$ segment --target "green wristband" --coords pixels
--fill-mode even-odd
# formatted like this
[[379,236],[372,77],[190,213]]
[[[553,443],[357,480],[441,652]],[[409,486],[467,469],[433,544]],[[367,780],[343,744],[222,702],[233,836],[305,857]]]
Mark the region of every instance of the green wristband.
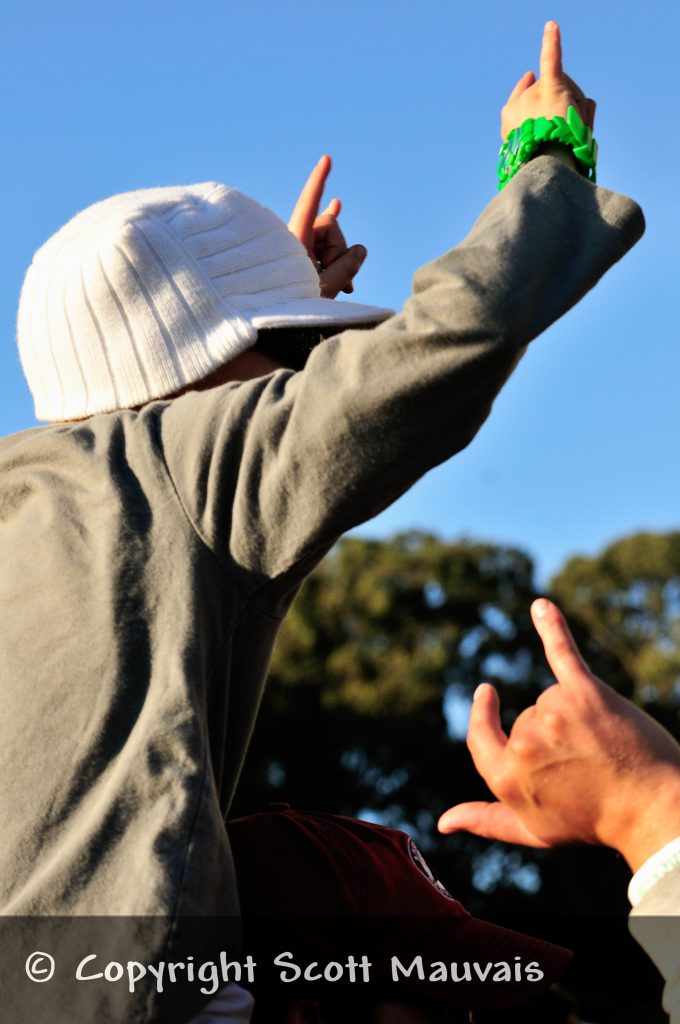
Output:
[[559,116],[549,119],[543,117],[526,119],[520,127],[512,130],[501,147],[498,168],[498,186],[501,191],[508,182],[536,153],[542,144],[548,142],[557,142],[571,149],[582,173],[592,182],[596,182],[596,166],[598,147],[592,135],[592,130],[585,125],[575,107],[569,106],[566,119]]

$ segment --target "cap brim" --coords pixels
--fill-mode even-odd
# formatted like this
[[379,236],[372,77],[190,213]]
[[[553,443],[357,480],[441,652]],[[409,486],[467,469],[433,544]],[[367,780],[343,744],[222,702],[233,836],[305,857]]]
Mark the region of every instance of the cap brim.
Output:
[[334,325],[342,326],[354,323],[377,323],[394,316],[394,311],[390,309],[325,298],[311,298],[284,303],[258,310],[254,315],[240,314],[256,328],[268,328],[299,326]]

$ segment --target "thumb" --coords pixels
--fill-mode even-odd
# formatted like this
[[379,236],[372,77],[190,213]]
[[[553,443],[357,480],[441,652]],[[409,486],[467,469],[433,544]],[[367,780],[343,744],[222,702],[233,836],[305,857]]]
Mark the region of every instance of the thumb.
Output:
[[438,831],[442,833],[450,833],[458,831],[466,831],[484,838],[542,848],[547,845],[528,830],[514,810],[500,802],[491,802],[478,801],[459,804],[446,811],[440,818],[438,824]]
[[509,103],[518,98],[524,91],[535,83],[536,79],[532,70],[524,73],[518,81],[508,97],[508,103]]

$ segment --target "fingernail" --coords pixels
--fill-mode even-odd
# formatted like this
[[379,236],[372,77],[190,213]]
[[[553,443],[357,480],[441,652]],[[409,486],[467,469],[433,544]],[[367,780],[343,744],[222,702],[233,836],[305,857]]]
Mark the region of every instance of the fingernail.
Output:
[[479,684],[475,690],[473,694],[473,702],[475,701],[481,696],[484,684]]
[[367,253],[366,248],[362,245],[352,245],[352,251],[356,257],[362,261],[365,259]]
[[555,20],[551,20],[545,23],[545,30],[548,31],[556,29],[558,27],[557,22],[553,21]]
[[550,606],[550,602],[544,598],[539,598],[532,604],[533,611],[536,617],[540,618],[545,616],[549,610]]

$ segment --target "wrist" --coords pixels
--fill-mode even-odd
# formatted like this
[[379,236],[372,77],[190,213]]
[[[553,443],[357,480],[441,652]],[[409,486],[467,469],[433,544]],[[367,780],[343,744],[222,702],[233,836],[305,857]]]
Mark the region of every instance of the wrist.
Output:
[[585,124],[574,106],[569,106],[566,118],[556,116],[550,119],[543,117],[527,119],[509,133],[500,150],[497,170],[499,190],[504,188],[514,175],[547,144],[557,143],[571,151],[575,160],[577,169],[594,183],[596,179],[597,144],[593,138],[591,128]]
[[573,154],[573,151],[561,143],[553,142],[548,142],[540,146],[535,155],[536,156],[551,156],[578,173],[582,173],[580,168]]
[[603,831],[602,843],[620,851],[634,874],[654,854],[680,835],[680,771],[674,767],[670,767],[655,774],[653,779],[643,776],[639,783],[637,794],[628,800],[623,790],[617,794],[617,804],[627,807],[625,813]]

